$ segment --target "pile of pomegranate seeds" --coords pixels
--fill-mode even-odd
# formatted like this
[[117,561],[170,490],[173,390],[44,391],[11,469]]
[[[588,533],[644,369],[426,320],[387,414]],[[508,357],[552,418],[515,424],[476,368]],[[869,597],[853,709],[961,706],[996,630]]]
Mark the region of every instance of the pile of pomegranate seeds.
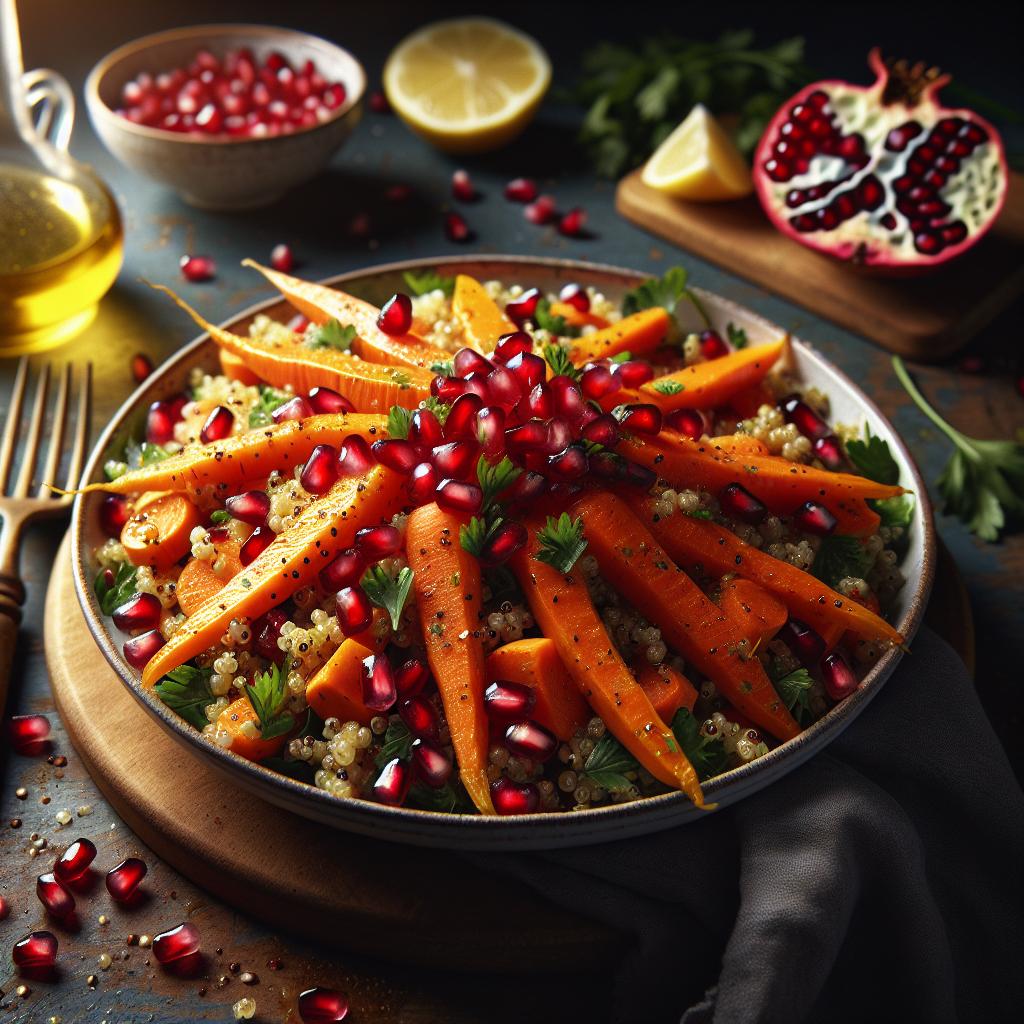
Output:
[[229,51],[222,59],[208,50],[199,50],[186,68],[175,68],[155,75],[143,72],[124,86],[117,113],[134,123],[173,132],[205,135],[222,139],[271,137],[313,127],[330,119],[345,102],[347,94],[343,83],[327,81],[311,59],[296,67],[280,52],[271,51],[260,64],[250,48]]

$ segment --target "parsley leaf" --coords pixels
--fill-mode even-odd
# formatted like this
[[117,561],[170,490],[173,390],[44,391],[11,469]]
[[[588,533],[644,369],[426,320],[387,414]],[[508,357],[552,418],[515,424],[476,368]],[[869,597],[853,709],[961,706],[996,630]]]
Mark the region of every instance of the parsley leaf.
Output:
[[409,374],[404,371],[392,366],[389,370],[389,375],[394,382],[399,385],[401,390],[408,389],[411,385],[411,378]]
[[497,517],[488,523],[486,517],[473,516],[468,524],[460,526],[459,536],[462,548],[474,557],[479,558],[487,544],[503,522],[502,517]]
[[154,689],[162,702],[195,727],[201,730],[209,723],[204,709],[215,701],[209,684],[211,669],[199,669],[187,664],[174,669],[155,685]]
[[136,593],[136,585],[137,569],[130,562],[123,562],[118,565],[112,585],[108,586],[105,578],[107,570],[101,570],[94,582],[94,589],[103,614],[110,616],[116,608],[125,603]]
[[700,780],[704,780],[721,773],[725,768],[728,756],[721,737],[709,737],[702,733],[698,721],[686,707],[680,707],[676,712],[671,723],[671,729],[682,751],[693,766]]
[[864,430],[864,440],[849,440],[846,445],[847,454],[862,475],[876,482],[889,485],[899,483],[900,469],[892,455],[887,442],[872,432],[866,423]]
[[675,266],[666,271],[662,278],[651,278],[625,294],[622,303],[622,314],[627,316],[645,309],[661,306],[674,318],[679,302],[684,299],[692,304],[705,324],[710,326],[710,321],[702,305],[693,292],[687,287],[688,273],[682,266]]
[[332,318],[322,325],[312,325],[306,330],[303,343],[307,347],[313,349],[320,349],[329,348],[341,351],[348,352],[356,335],[356,330],[353,324],[342,326],[337,319]]
[[610,732],[605,732],[588,757],[584,765],[583,772],[589,779],[609,792],[614,792],[627,789],[634,784],[626,777],[627,773],[638,771],[639,766],[636,760]]
[[431,363],[429,368],[432,373],[446,377],[450,377],[454,375],[453,360],[445,360]]
[[907,528],[911,525],[913,518],[914,505],[913,498],[909,495],[901,495],[892,498],[869,501],[870,507],[879,514],[882,526]]
[[671,380],[662,380],[660,381],[654,381],[651,386],[656,391],[664,395],[674,395],[680,393],[684,390],[684,386],[677,381]]
[[554,335],[562,337],[578,337],[581,333],[579,327],[569,325],[564,316],[551,314],[551,301],[543,297],[537,303],[532,318],[537,327],[545,330]]
[[411,293],[416,296],[420,296],[436,290],[440,290],[449,297],[453,294],[456,278],[440,275],[433,271],[428,270],[420,272],[410,270],[403,273],[404,280]]
[[130,439],[125,446],[125,461],[128,469],[137,469],[160,462],[169,457],[170,453],[163,446],[146,441],[139,444]]
[[265,426],[273,422],[272,412],[295,396],[288,392],[260,384],[259,393],[259,400],[249,413],[249,427],[256,427]]
[[289,732],[295,725],[294,715],[283,710],[287,697],[287,671],[282,671],[280,666],[272,665],[270,669],[255,677],[253,684],[245,684],[245,691],[258,718],[261,738],[267,740]]
[[622,351],[610,357],[609,362],[613,364],[620,364],[632,360],[632,353],[628,351]]
[[563,375],[575,381],[581,377],[581,371],[572,362],[568,350],[557,343],[549,343],[543,346],[542,354],[545,361],[551,369],[552,376]]
[[407,439],[414,410],[409,409],[395,405],[390,408],[388,415],[386,427],[389,438],[394,439]]
[[909,376],[900,358],[893,356],[893,364],[896,375],[918,407],[955,445],[955,452],[936,483],[944,501],[944,511],[955,515],[983,540],[996,541],[1008,518],[1024,519],[1024,444],[1019,442],[980,440],[966,436],[946,422],[923,397]]
[[812,720],[813,716],[809,700],[810,692],[814,682],[806,668],[799,668],[774,680],[775,688],[778,694],[799,724],[806,725]]
[[503,456],[499,462],[492,465],[485,456],[480,456],[477,466],[477,478],[483,493],[483,512],[487,512],[497,496],[513,484],[520,475],[522,471],[519,467],[515,466],[507,456]]
[[470,811],[472,808],[464,788],[457,780],[450,780],[438,788],[433,788],[420,783],[413,783],[408,792],[407,804],[419,809],[445,813],[452,813],[458,811]]
[[415,572],[407,566],[403,567],[396,577],[392,577],[379,563],[367,570],[361,581],[361,586],[372,602],[388,612],[393,630],[398,631],[403,611],[410,594]]
[[211,522],[215,525],[222,525],[228,523],[232,518],[230,513],[225,509],[215,509],[210,516]]
[[730,321],[726,328],[727,337],[730,344],[733,348],[738,350],[747,347],[749,340],[745,329],[738,327]]
[[534,557],[538,560],[554,567],[564,574],[569,573],[586,548],[588,543],[583,534],[583,524],[581,516],[574,521],[569,519],[568,513],[563,512],[557,520],[552,516],[548,516],[545,525],[536,534],[541,549]]
[[438,420],[441,425],[444,426],[452,407],[451,405],[443,402],[434,396],[428,396],[422,404],[422,407],[432,412]]
[[414,737],[406,724],[399,718],[393,718],[389,722],[381,748],[374,760],[377,767],[382,768],[391,761],[396,758],[404,760],[408,757]]
[[862,578],[868,567],[868,557],[862,544],[857,538],[845,535],[833,535],[823,537],[811,568],[812,574],[834,589],[841,580],[846,577]]

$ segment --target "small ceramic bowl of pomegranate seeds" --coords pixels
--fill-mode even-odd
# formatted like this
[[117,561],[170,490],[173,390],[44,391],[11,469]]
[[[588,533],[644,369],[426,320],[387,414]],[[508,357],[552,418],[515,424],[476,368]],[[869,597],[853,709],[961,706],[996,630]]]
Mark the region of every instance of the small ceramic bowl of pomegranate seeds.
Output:
[[214,209],[243,209],[266,205],[322,170],[359,122],[366,80],[362,66],[349,52],[325,39],[290,29],[252,25],[204,25],[155,33],[119,47],[93,67],[86,84],[86,102],[95,128],[108,150],[127,166],[174,189],[191,205]]

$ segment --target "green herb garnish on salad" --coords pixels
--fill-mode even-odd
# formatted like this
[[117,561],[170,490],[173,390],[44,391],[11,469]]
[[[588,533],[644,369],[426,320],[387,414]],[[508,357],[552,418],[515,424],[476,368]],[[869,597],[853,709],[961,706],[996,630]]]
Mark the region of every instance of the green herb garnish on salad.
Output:
[[586,548],[588,543],[584,536],[584,529],[582,519],[578,517],[573,521],[565,511],[556,519],[548,515],[545,526],[536,533],[540,549],[534,557],[539,561],[549,564],[565,575],[569,573]]
[[688,272],[681,265],[670,268],[661,278],[651,278],[630,291],[623,297],[622,308],[623,315],[627,316],[647,308],[660,307],[665,309],[671,316],[675,317],[677,305],[684,299],[693,305],[704,324],[709,325],[710,321],[700,301],[687,284]]
[[208,723],[205,709],[216,700],[210,688],[211,669],[199,669],[187,664],[179,667],[170,672],[155,685],[154,689],[161,701],[196,728],[202,730]]
[[447,296],[451,296],[454,292],[455,280],[454,276],[445,276],[429,270],[420,272],[410,270],[403,273],[403,278],[411,293],[415,296],[420,296],[439,289]]
[[267,740],[288,732],[295,726],[295,720],[292,714],[284,710],[288,694],[286,682],[288,670],[273,664],[268,670],[256,676],[252,685],[245,684],[245,691],[257,716],[262,740]]
[[728,755],[721,737],[711,737],[702,733],[698,721],[686,707],[680,707],[672,718],[671,729],[681,749],[694,768],[699,779],[704,780],[722,772],[726,766]]
[[584,763],[583,774],[593,782],[610,792],[617,792],[628,789],[635,784],[626,775],[638,771],[638,762],[610,732],[606,732],[598,741]]
[[304,334],[304,344],[310,349],[321,349],[328,348],[345,352],[349,351],[352,343],[356,336],[356,328],[351,324],[342,326],[337,319],[332,318],[321,325],[311,325]]
[[112,585],[106,582],[106,570],[102,570],[97,576],[94,582],[94,589],[103,614],[110,616],[115,609],[124,604],[136,594],[137,568],[128,562],[123,562],[118,565]]
[[394,577],[378,564],[367,570],[361,581],[361,586],[371,601],[388,612],[393,630],[398,631],[404,609],[409,597],[414,577],[414,571],[406,565]]

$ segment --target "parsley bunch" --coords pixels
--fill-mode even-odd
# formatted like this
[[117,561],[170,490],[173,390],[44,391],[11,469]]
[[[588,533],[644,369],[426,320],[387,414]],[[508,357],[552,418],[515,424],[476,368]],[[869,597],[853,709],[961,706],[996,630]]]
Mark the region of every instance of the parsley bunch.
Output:
[[623,298],[622,309],[623,315],[627,316],[644,309],[661,306],[674,318],[677,305],[684,300],[693,305],[704,324],[710,326],[709,317],[695,294],[688,286],[688,271],[679,265],[671,268],[660,278],[651,278],[626,293]]

